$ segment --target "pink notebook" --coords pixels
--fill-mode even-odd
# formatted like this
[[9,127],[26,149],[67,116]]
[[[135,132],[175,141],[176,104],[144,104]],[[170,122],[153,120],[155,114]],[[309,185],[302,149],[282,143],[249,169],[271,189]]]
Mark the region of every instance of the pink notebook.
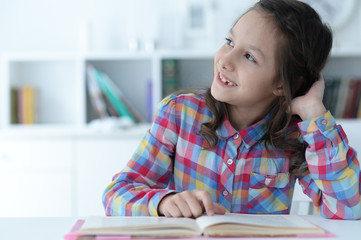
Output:
[[[81,228],[85,221],[86,220],[80,219],[76,221],[69,233],[67,233],[64,237],[65,240],[129,240],[133,238],[131,236],[123,235],[87,235],[79,234],[77,233],[80,228]],[[273,238],[277,239],[288,238],[329,238],[336,237],[336,235],[324,229],[325,230],[325,234],[320,235],[306,234],[300,234],[296,236],[292,237],[293,236],[275,237],[265,237],[268,238]],[[197,239],[208,240],[206,239],[213,240],[217,238],[218,237],[210,237],[202,236],[200,237],[183,237],[184,240],[185,239]],[[136,240],[151,240],[155,238],[141,238],[137,237]],[[242,237],[225,237],[230,239],[235,238],[246,238],[246,236]],[[182,239],[182,238],[173,238],[176,239]]]

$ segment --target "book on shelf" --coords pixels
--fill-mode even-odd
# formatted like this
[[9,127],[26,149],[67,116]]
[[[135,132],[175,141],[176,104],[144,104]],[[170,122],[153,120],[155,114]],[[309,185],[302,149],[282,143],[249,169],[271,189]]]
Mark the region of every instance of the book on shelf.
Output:
[[91,101],[94,108],[98,114],[100,118],[117,117],[124,117],[128,119],[133,122],[144,122],[144,118],[127,99],[123,93],[110,78],[107,74],[100,70],[90,65],[87,67],[88,81],[88,90]]
[[15,87],[11,88],[10,92],[11,104],[11,110],[10,122],[13,124],[34,124],[36,120],[36,89],[32,86],[23,86],[19,87]]
[[138,238],[156,238],[185,237],[207,236],[214,237],[242,237],[249,236],[256,237],[265,236],[269,237],[292,236],[309,236],[316,237],[333,236],[333,234],[307,221],[301,217],[296,215],[274,215],[240,214],[228,213],[224,215],[203,216],[196,218],[177,218],[155,217],[105,217],[101,216],[93,217],[89,217],[84,220],[79,220],[73,228],[64,238],[68,240],[77,239],[88,239],[95,236],[126,236]]
[[348,98],[348,103],[345,109],[344,117],[347,118],[356,118],[357,116],[357,112],[360,99],[361,79],[361,78],[352,78],[350,81],[349,85]]
[[109,77],[109,76],[103,73],[103,75],[106,81],[109,85],[114,91],[117,96],[118,96],[120,100],[123,104],[125,108],[129,111],[129,113],[136,122],[144,122],[145,120],[142,116],[127,98],[126,98],[124,94]]
[[336,77],[325,77],[325,88],[323,102],[326,108],[332,113],[335,118],[357,118],[361,117],[361,108],[360,104],[361,98],[361,76],[359,77],[344,77],[340,78]]
[[148,122],[152,122],[153,120],[153,87],[152,80],[150,79],[145,83],[147,84],[146,89],[146,121]]
[[11,88],[10,96],[11,106],[11,110],[10,108],[11,114],[11,123],[14,124],[18,123],[19,119],[18,121],[18,89],[14,88]]
[[87,81],[88,93],[90,97],[91,103],[93,107],[97,113],[100,119],[102,119],[110,117],[110,115],[107,110],[108,106],[105,99],[102,91],[96,80],[95,71],[96,71],[93,67],[89,66],[88,65],[87,72]]
[[163,60],[162,61],[162,86],[163,92],[162,90],[163,97],[164,97],[178,90],[179,90],[179,86],[178,65],[178,60],[174,59],[165,59]]

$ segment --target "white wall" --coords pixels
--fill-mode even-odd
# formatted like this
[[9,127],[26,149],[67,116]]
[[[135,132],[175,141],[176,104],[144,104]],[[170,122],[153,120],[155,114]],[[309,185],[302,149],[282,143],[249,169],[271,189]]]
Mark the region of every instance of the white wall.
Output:
[[[114,50],[127,49],[129,40],[136,36],[142,45],[148,40],[156,40],[159,47],[204,47],[218,47],[235,18],[246,10],[255,0],[132,0],[4,0],[0,0],[0,54],[4,52],[65,51],[77,51],[85,48],[93,50]],[[361,48],[361,8],[359,4],[354,18],[346,28],[335,34],[335,46],[341,48]],[[185,27],[187,23],[187,6],[190,2],[204,4],[208,10],[210,28],[206,32],[200,33],[187,31]]]
[[[161,40],[157,33],[160,26],[166,27],[171,31],[171,25],[180,27],[184,22],[187,1],[182,0],[71,0],[0,0],[0,52],[17,51],[75,51],[80,48],[79,43],[85,25],[87,25],[91,48],[95,50],[115,50],[127,48],[128,38],[136,35],[140,38],[157,38]],[[234,0],[227,0],[225,6],[237,6],[231,10],[232,14],[225,14],[222,18],[217,20],[218,24],[228,24],[229,18],[238,13],[237,9],[243,10],[243,5]],[[219,1],[214,1],[218,10]],[[179,28],[172,31],[182,32]],[[197,1],[210,3],[213,1]],[[227,9],[221,5],[219,9]],[[157,23],[157,19],[163,22]],[[251,1],[243,1],[246,3]]]

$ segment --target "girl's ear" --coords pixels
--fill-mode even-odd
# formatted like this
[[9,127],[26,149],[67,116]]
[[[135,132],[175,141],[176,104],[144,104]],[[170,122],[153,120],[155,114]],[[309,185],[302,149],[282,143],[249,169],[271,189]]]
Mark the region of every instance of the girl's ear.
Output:
[[284,96],[284,91],[283,84],[281,83],[279,83],[275,88],[273,91],[273,94],[276,96]]

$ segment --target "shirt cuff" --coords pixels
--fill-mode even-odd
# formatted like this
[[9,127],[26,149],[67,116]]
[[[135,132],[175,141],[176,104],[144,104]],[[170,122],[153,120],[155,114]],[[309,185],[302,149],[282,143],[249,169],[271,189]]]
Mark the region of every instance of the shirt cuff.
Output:
[[329,130],[334,129],[335,123],[336,125],[335,120],[332,116],[330,112],[328,110],[323,116],[314,118],[298,123],[298,125],[302,135],[304,136],[308,134],[313,133],[319,130],[319,131],[324,132]]
[[159,216],[158,211],[158,206],[161,200],[166,196],[172,193],[176,193],[176,191],[174,190],[163,190],[165,191],[160,191],[153,195],[149,202],[148,208],[150,216],[154,216],[157,217]]

